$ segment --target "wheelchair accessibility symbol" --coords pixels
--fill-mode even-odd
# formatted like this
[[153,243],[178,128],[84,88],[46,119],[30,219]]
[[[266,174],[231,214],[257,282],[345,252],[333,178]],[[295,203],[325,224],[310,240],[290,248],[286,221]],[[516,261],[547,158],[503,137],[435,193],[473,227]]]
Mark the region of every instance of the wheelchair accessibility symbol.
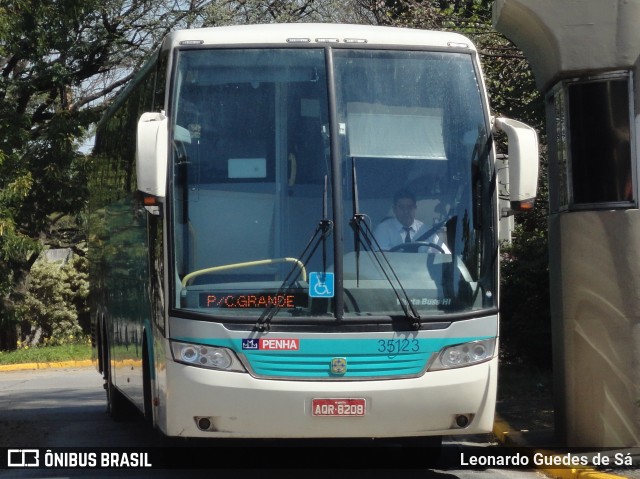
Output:
[[334,273],[309,272],[309,296],[317,298],[330,298],[334,297]]

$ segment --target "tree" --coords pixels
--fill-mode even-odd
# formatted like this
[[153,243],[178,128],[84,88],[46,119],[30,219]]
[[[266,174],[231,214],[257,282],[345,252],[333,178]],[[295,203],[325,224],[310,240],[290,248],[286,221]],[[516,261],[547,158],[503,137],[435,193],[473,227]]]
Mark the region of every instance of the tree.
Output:
[[230,1],[212,2],[203,11],[204,25],[224,25],[270,23],[307,22],[337,22],[355,20],[354,11],[349,2],[333,0],[240,0],[238,1]]
[[4,0],[0,5],[0,349],[12,348],[16,342],[16,306],[24,300],[31,268],[44,247],[71,247],[82,255],[83,229],[83,210],[88,196],[86,174],[90,158],[79,152],[78,147],[115,95],[133,76],[168,31],[178,28],[221,25],[233,23],[260,23],[280,21],[333,21],[347,18],[349,9],[336,0],[154,0]]
[[[76,247],[81,240],[81,215],[87,196],[85,173],[88,159],[78,150],[78,143],[97,120],[112,96],[126,83],[168,30],[197,20],[200,13],[210,0],[170,0],[153,2],[141,0],[60,0],[52,2],[41,0],[4,0],[0,6],[0,296],[0,348],[12,347],[15,342],[16,305],[24,299],[30,270],[43,247],[48,245]],[[67,226],[75,222],[75,229]]]
[[[542,125],[542,103],[533,86],[533,80],[525,60],[517,50],[490,27],[490,0],[425,1],[417,0],[292,0],[73,0],[4,0],[0,5],[0,350],[13,347],[16,341],[16,305],[25,300],[31,268],[44,247],[70,247],[82,254],[84,208],[88,194],[86,174],[90,159],[78,151],[78,147],[114,96],[133,76],[168,31],[181,27],[292,21],[347,21],[463,31],[471,37],[480,48],[495,111],[537,125]],[[544,231],[537,216],[535,221],[524,220],[522,229]]]
[[88,271],[86,257],[73,255],[68,262],[51,262],[41,257],[34,265],[31,271],[29,285],[23,301],[16,307],[16,314],[20,321],[21,333],[20,345],[26,346],[63,344],[76,341],[82,338],[88,330],[88,309],[86,305],[86,299],[88,295]]

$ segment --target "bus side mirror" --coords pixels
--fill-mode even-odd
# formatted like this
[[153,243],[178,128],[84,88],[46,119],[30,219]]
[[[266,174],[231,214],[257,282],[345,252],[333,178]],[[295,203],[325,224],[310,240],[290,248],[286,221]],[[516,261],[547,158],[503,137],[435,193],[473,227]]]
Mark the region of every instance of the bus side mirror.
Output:
[[508,143],[509,197],[511,210],[515,212],[529,211],[534,208],[538,178],[539,154],[537,134],[533,128],[521,122],[506,118],[495,118],[494,127],[507,133]]
[[136,165],[137,187],[144,195],[162,198],[166,196],[167,163],[168,155],[168,119],[163,113],[151,112],[142,114],[138,122],[136,144]]

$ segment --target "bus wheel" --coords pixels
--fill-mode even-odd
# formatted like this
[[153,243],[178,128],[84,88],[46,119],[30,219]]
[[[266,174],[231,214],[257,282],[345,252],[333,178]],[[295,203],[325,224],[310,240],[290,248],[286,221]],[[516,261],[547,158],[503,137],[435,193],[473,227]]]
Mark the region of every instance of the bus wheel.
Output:
[[107,395],[107,412],[112,419],[116,421],[120,421],[125,419],[128,417],[128,413],[130,409],[128,401],[120,391],[114,386],[112,379],[111,367],[107,345],[105,345],[105,370],[106,382],[105,387]]
[[151,364],[148,352],[147,342],[143,342],[143,348],[142,352],[143,356],[143,384],[144,406],[144,410],[143,412],[145,421],[153,425],[153,410],[152,397],[151,376],[151,372],[150,368]]
[[126,420],[129,416],[129,405],[127,400],[124,396],[115,386],[111,380],[110,374],[107,379],[107,411],[109,415],[113,420],[117,421]]

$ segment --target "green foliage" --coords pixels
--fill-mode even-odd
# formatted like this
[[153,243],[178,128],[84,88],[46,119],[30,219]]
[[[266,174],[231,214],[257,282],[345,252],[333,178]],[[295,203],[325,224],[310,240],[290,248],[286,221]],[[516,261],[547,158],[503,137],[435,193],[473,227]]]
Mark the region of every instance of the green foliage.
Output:
[[122,0],[3,0],[0,5],[0,349],[15,348],[18,313],[25,296],[31,268],[42,250],[47,247],[70,247],[77,251],[84,240],[82,213],[88,198],[87,176],[88,158],[77,149],[115,95],[133,76],[166,34],[172,29],[233,23],[261,23],[279,21],[302,21],[337,20],[340,12],[347,11],[338,0],[297,0],[293,2],[214,0],[158,0],[153,2]]
[[0,350],[16,347],[16,325],[20,319],[17,309],[23,310],[30,270],[45,247],[70,247],[77,251],[84,240],[81,213],[87,201],[87,157],[78,151],[78,147],[117,91],[127,82],[168,30],[178,26],[187,26],[211,0],[159,0],[155,2],[131,2],[127,0],[63,0],[52,2],[40,0],[3,0],[0,7]]
[[21,326],[21,337],[17,345],[21,347],[41,345],[58,345],[76,342],[78,338],[84,337],[89,332],[87,300],[89,290],[87,264],[85,257],[76,256],[69,263],[52,262],[44,260],[36,262],[32,268],[28,288],[23,301],[15,310]]
[[317,22],[345,21],[352,13],[349,2],[338,0],[291,0],[287,1],[259,0],[242,0],[238,1],[228,0],[211,2],[203,11],[204,24],[208,26],[217,25],[253,24],[272,23]]
[[30,347],[24,346],[17,350],[11,351],[0,351],[0,365],[5,365],[31,363],[44,363],[70,361],[82,361],[91,359],[91,348],[90,341],[85,338],[80,338],[75,342],[57,346],[37,347]]
[[509,363],[533,365],[539,370],[550,371],[552,364],[550,306],[548,259],[548,247],[546,231],[538,230],[525,233],[523,225],[517,225],[513,243],[502,248],[501,283],[501,359]]

